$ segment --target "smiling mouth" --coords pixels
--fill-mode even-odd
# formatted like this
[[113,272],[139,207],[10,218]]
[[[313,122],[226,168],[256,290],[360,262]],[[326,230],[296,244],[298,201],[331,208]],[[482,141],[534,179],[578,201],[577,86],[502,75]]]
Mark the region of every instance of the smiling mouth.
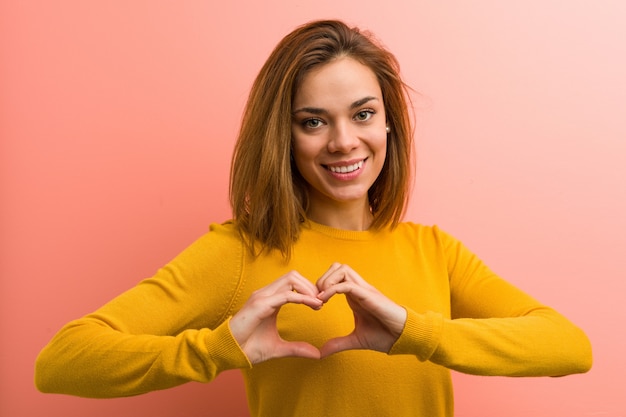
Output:
[[336,166],[325,166],[327,167],[325,168],[334,173],[350,173],[362,168],[364,161],[365,160],[362,160],[358,162],[350,165]]

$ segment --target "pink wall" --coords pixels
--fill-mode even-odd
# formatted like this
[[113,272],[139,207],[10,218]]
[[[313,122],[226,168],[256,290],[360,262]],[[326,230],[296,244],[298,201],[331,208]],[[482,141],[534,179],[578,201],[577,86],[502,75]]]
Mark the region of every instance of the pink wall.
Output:
[[626,7],[623,2],[495,1],[465,2],[383,1],[251,2],[243,8],[239,3],[126,1],[92,2],[70,0],[61,2],[0,2],[0,416],[113,416],[246,415],[243,391],[237,372],[223,374],[214,385],[195,384],[135,398],[101,401],[39,394],[32,385],[34,356],[63,323],[90,311],[153,272],[206,230],[210,222],[228,219],[227,190],[228,164],[244,100],[252,79],[274,44],[296,25],[313,18],[338,17],[371,29],[398,55],[407,81],[417,90],[419,168],[415,197],[407,218],[437,224],[461,238],[502,275],[568,315],[588,332],[595,349],[595,366],[589,374],[557,379],[480,378],[457,375],[457,416],[626,416],[623,395],[625,360],[626,224]]

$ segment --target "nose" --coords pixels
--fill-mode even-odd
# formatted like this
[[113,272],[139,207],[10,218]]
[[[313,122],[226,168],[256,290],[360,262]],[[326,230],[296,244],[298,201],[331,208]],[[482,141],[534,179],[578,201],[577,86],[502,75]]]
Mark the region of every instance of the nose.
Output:
[[343,123],[338,123],[333,126],[330,132],[328,143],[328,151],[332,153],[338,152],[343,153],[348,153],[359,145],[359,139],[355,132],[351,128],[349,124]]

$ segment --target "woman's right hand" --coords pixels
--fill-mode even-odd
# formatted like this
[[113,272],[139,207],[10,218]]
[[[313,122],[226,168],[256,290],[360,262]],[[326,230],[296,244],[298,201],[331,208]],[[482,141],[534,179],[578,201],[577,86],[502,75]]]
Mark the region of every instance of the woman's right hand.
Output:
[[277,316],[282,306],[290,303],[306,305],[316,310],[321,308],[323,304],[321,300],[317,298],[318,290],[315,286],[296,271],[291,271],[270,284],[254,292],[239,311],[230,320],[229,325],[232,334],[252,364],[259,363],[270,359],[284,357],[299,357],[320,359],[320,351],[312,345],[305,342],[290,342],[281,338],[278,332],[276,324]]

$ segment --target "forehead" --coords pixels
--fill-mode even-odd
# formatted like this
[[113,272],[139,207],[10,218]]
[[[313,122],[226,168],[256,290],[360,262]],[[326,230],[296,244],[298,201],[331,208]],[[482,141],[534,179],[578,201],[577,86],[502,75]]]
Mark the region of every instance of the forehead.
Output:
[[326,102],[330,104],[344,100],[353,101],[366,96],[372,96],[382,100],[381,88],[375,73],[369,67],[350,57],[342,57],[310,70],[303,78],[296,91],[294,98],[294,107],[314,104],[319,105]]

